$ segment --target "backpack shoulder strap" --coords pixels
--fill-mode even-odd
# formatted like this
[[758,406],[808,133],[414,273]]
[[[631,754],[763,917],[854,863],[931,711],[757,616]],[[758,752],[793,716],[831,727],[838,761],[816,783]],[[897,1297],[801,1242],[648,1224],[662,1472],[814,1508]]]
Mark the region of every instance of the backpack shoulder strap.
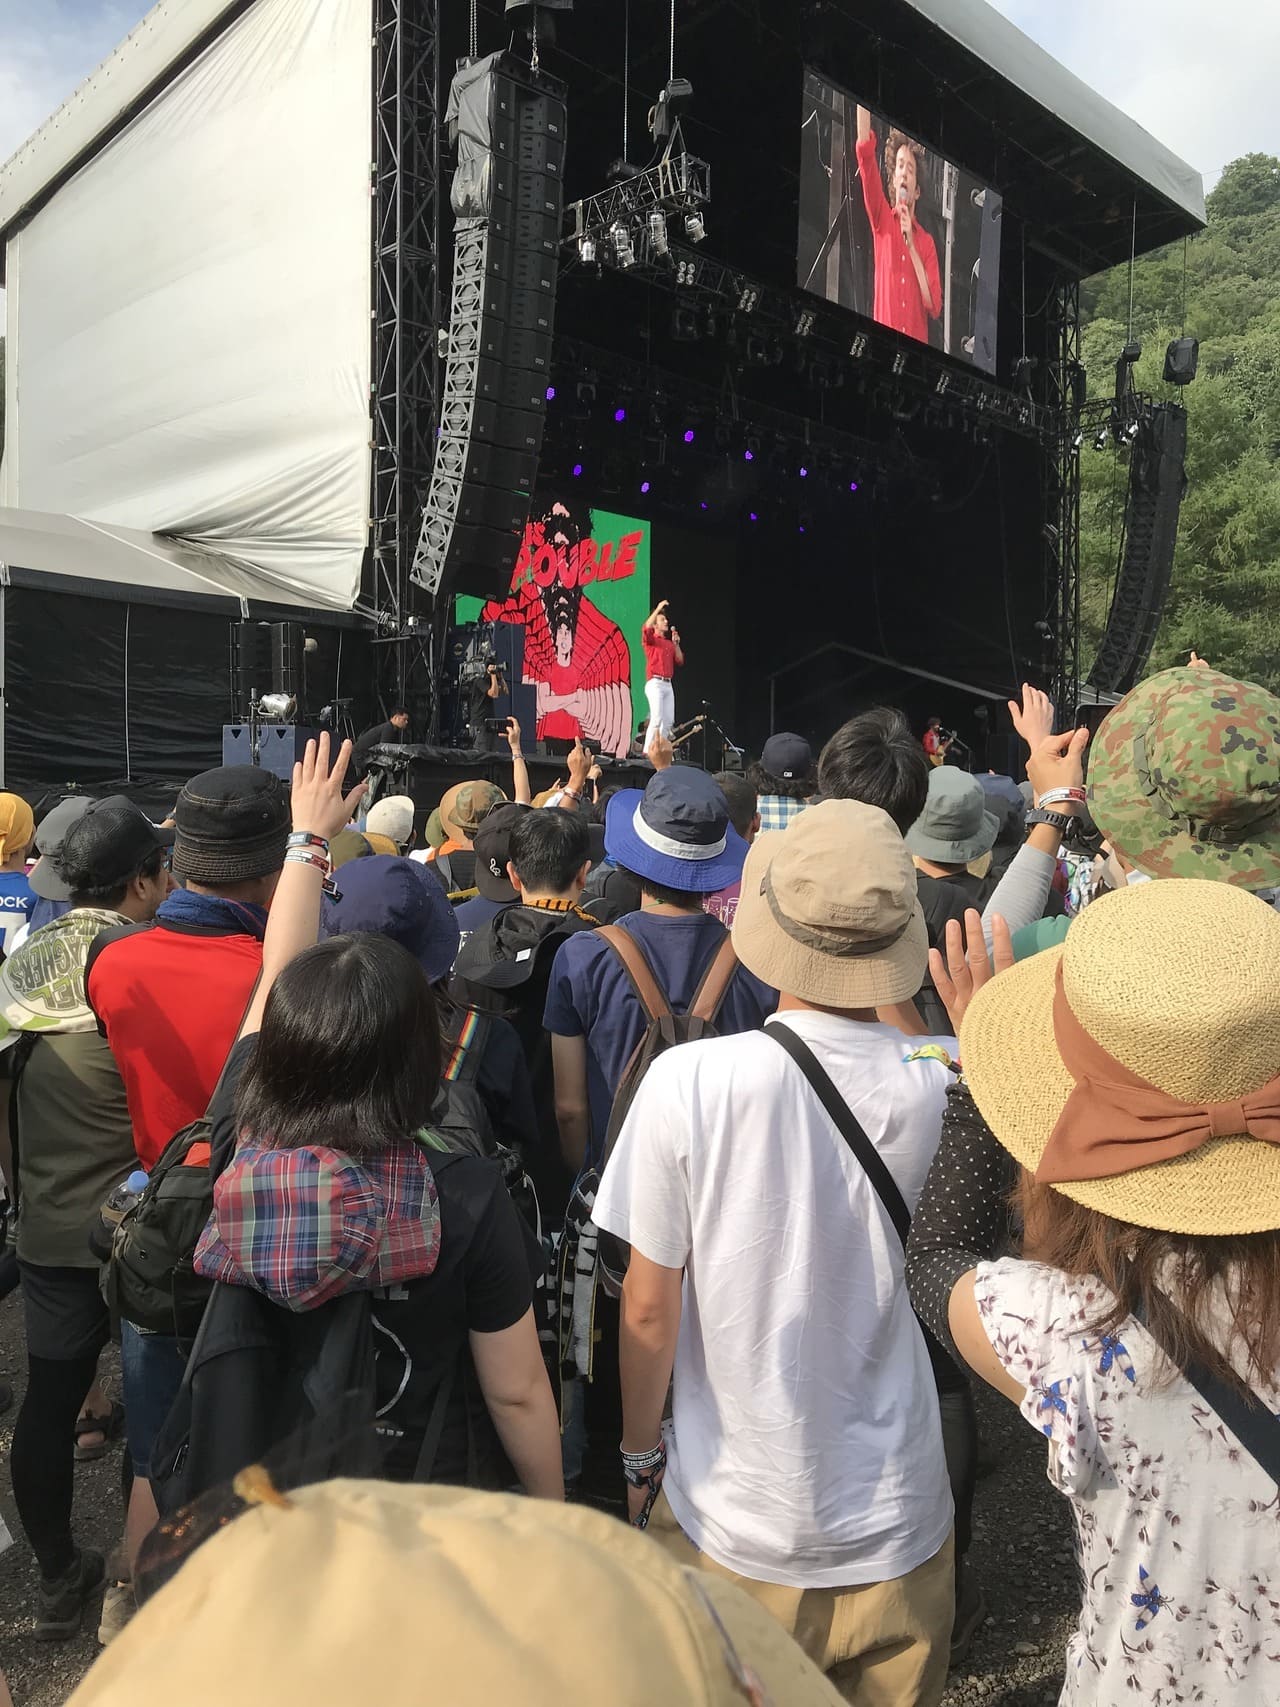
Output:
[[1190,1384],[1260,1467],[1273,1480],[1280,1484],[1280,1420],[1260,1401],[1251,1403],[1197,1361],[1183,1366],[1174,1356],[1163,1335],[1155,1331],[1144,1308],[1134,1312],[1136,1319]]
[[726,931],[701,980],[688,1010],[688,1017],[713,1025],[739,964],[730,934]]
[[808,1046],[785,1024],[764,1027],[765,1033],[786,1051],[805,1076],[833,1123],[867,1175],[905,1248],[911,1222],[910,1212],[889,1169],[862,1128],[856,1117]]
[[595,934],[608,944],[622,964],[627,973],[635,993],[651,1023],[671,1016],[671,1007],[668,999],[661,989],[643,949],[637,940],[620,925],[599,926]]

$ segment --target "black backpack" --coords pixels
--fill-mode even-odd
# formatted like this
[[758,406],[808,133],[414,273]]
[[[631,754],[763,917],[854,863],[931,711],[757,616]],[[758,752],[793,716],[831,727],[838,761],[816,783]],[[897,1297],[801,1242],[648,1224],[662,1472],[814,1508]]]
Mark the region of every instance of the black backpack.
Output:
[[[727,930],[700,980],[686,1013],[677,1015],[659,984],[640,942],[620,925],[599,926],[598,934],[620,959],[647,1019],[646,1028],[626,1063],[614,1094],[599,1173],[603,1173],[639,1086],[653,1061],[668,1049],[685,1042],[716,1036],[716,1020],[739,964]],[[601,1229],[598,1236],[598,1259],[600,1276],[608,1294],[618,1297],[629,1260],[629,1245]]]
[[111,1312],[145,1331],[193,1341],[210,1294],[211,1283],[195,1273],[193,1263],[196,1246],[212,1213],[211,1122],[207,1112],[172,1138],[155,1164],[136,1204],[124,1214],[114,1232],[110,1257],[105,1270],[104,1295]]

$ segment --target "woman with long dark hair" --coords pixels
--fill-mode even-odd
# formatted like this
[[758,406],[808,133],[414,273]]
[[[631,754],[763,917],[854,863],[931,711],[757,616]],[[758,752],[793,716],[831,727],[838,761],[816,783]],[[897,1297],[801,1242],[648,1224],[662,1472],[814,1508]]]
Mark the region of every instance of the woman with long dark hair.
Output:
[[437,1481],[494,1481],[505,1476],[493,1434],[529,1494],[562,1498],[558,1419],[538,1343],[525,1238],[496,1163],[475,1156],[442,1152],[429,1129],[442,1072],[441,1026],[431,987],[421,966],[401,945],[378,935],[337,936],[316,944],[322,881],[328,868],[327,841],[344,826],[359,790],[343,799],[349,743],[330,768],[327,735],[295,770],[292,799],[294,833],[265,934],[262,980],[231,1058],[215,1130],[215,1164],[230,1141],[235,1152],[216,1182],[214,1215],[197,1254],[197,1269],[216,1280],[253,1287],[296,1312],[362,1286],[373,1290],[379,1417],[389,1475],[413,1474],[433,1405],[443,1391],[444,1422],[429,1474]]
[[[1134,1701],[1260,1704],[1276,1700],[1280,1645],[1280,1599],[1274,1585],[1280,1491],[1280,917],[1269,905],[1226,883],[1191,880],[1137,886],[1097,901],[1076,920],[1064,944],[1001,973],[972,999],[959,1034],[967,1087],[958,1100],[971,1143],[946,1130],[913,1225],[907,1273],[917,1313],[985,1380],[1012,1399],[1048,1443],[1048,1474],[1075,1511],[1083,1603],[1060,1700],[1097,1707]],[[988,1261],[1010,1177],[984,1143],[988,1129],[1017,1169],[1013,1200],[1022,1256]],[[969,980],[954,933],[948,959],[964,1000]]]

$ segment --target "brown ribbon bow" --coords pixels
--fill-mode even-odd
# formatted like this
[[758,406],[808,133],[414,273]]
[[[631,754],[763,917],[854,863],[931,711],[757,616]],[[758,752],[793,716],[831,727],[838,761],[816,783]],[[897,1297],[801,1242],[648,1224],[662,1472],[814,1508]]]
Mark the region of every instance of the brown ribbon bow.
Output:
[[1212,1104],[1189,1104],[1159,1089],[1115,1060],[1081,1025],[1065,997],[1060,963],[1056,975],[1053,1015],[1055,1038],[1061,1059],[1076,1082],[1049,1139],[1035,1174],[1038,1182],[1047,1184],[1107,1178],[1187,1155],[1212,1139],[1245,1135],[1267,1143],[1280,1144],[1280,1075],[1239,1100]]

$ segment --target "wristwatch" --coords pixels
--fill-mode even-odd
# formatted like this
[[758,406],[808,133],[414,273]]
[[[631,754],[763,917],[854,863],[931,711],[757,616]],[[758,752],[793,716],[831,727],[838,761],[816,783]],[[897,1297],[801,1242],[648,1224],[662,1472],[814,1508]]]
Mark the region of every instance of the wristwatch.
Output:
[[1025,822],[1027,826],[1046,825],[1056,830],[1059,835],[1065,835],[1074,820],[1072,815],[1063,814],[1042,808],[1034,808],[1026,813]]

